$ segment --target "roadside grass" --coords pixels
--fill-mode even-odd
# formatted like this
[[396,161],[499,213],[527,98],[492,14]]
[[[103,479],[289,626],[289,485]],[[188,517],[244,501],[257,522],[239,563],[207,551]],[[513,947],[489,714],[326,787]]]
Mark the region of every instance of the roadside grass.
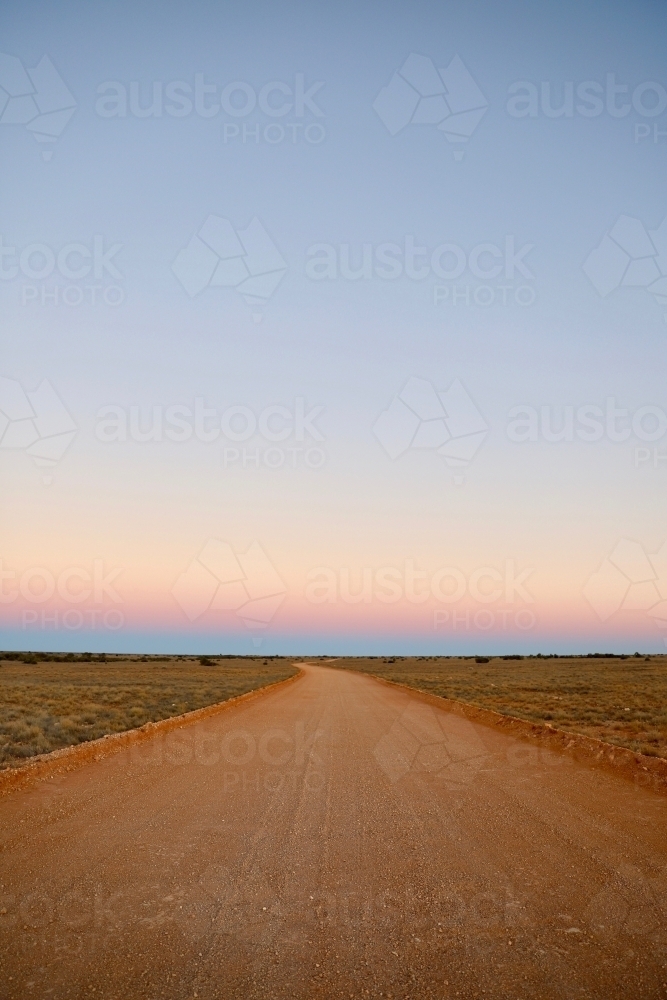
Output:
[[475,657],[405,657],[339,658],[330,666],[367,672],[444,697],[454,699],[533,722],[551,725],[558,729],[593,737],[645,754],[667,758],[667,655],[617,657],[596,655],[576,657],[529,657],[517,658],[489,657],[487,662],[477,662]]
[[71,654],[44,659],[45,654],[28,654],[0,653],[0,769],[17,765],[35,755],[92,740],[220,702],[293,675],[297,672],[289,659],[281,657],[108,657],[81,659]]

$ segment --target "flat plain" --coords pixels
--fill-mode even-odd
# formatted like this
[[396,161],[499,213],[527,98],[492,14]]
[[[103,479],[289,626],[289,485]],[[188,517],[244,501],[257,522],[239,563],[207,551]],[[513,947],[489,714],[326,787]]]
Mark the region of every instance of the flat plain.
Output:
[[[4,659],[0,653],[0,769],[22,763],[34,755],[99,738],[220,702],[295,674],[291,658],[269,657],[201,657],[132,657],[60,655],[40,660],[45,654],[20,654],[21,659]],[[529,721],[596,738],[645,754],[667,758],[667,656],[655,655],[648,657],[489,657],[486,663],[471,657],[340,657],[330,662],[333,667],[361,671],[435,694]]]
[[667,795],[550,745],[532,748],[511,732],[469,721],[464,714],[358,672],[305,664],[302,677],[206,716],[191,717],[179,727],[0,796],[0,962],[3,1000],[159,1000],[547,1000],[665,1000],[667,954]]
[[479,662],[473,657],[408,657],[338,658],[331,666],[365,672],[443,697],[457,700],[535,723],[549,724],[559,729],[592,737],[648,755],[667,758],[667,655],[637,656],[525,657],[521,658],[489,657],[487,662]]
[[296,671],[290,660],[277,657],[212,658],[186,657],[91,657],[84,659],[74,655],[40,659],[43,654],[24,654],[21,659],[2,659],[17,654],[0,654],[0,769],[19,764],[36,755],[134,728],[220,702],[293,675]]

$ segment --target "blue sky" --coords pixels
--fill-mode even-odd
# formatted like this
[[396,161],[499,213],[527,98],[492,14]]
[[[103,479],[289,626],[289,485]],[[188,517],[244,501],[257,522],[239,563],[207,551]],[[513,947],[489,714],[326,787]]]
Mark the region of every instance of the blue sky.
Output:
[[[0,121],[3,248],[0,302],[3,318],[2,376],[30,391],[47,379],[71,415],[78,433],[49,471],[0,438],[0,479],[5,506],[0,549],[16,578],[38,565],[54,575],[101,558],[120,567],[127,626],[112,632],[25,626],[25,610],[52,606],[19,593],[3,606],[6,645],[254,649],[235,611],[185,618],[171,588],[209,537],[241,550],[257,538],[285,581],[285,599],[261,633],[264,647],[409,649],[663,647],[654,611],[667,594],[659,569],[616,564],[595,584],[620,605],[603,619],[585,594],[586,583],[623,538],[654,554],[667,538],[664,511],[667,430],[650,441],[654,421],[667,409],[663,378],[667,305],[647,289],[667,268],[662,231],[667,130],[664,5],[654,3],[180,4],[27,3],[6,3],[2,17],[6,80],[16,81],[47,55],[77,107],[53,143],[34,140],[40,121]],[[471,572],[512,559],[532,568],[535,627],[434,637],[432,623],[406,600],[392,638],[374,606],[335,606],[335,623],[305,599],[308,572],[320,566],[355,572],[406,560]],[[222,415],[233,405],[258,416],[272,405],[293,411],[299,397],[317,412],[321,466],[284,451],[304,442],[285,438],[280,468],[264,464],[270,441],[260,433],[248,439],[262,468],[234,457],[235,440],[100,441],[100,410],[184,406],[193,410],[196,397]],[[392,459],[372,428],[411,378],[429,381],[437,394],[459,379],[488,426],[482,446],[460,467],[412,444]],[[544,440],[517,444],[506,433],[513,407],[527,406],[557,425],[563,407],[606,406],[609,398],[630,414],[653,408],[625,441]],[[399,72],[402,95],[431,79],[456,119],[453,91],[482,95],[483,113],[463,142],[450,142],[436,124],[406,124],[393,135],[373,105]],[[282,274],[248,301],[239,285],[206,285],[220,255],[197,235],[211,215],[240,239],[256,217],[272,254],[232,256],[226,274]],[[421,247],[422,280],[406,276],[406,247]],[[618,259],[636,263],[634,285],[619,287]],[[534,101],[533,112],[520,118],[509,102],[519,92]],[[318,256],[329,260],[329,277],[314,281],[308,266]],[[611,239],[588,271],[583,267],[608,233]],[[356,281],[343,275],[360,268],[366,252],[368,271]],[[400,276],[382,277],[388,253]],[[142,118],[155,92],[161,112]],[[37,97],[53,108],[52,83]],[[392,116],[402,114],[396,96],[388,98]],[[195,89],[209,88],[195,109]]]

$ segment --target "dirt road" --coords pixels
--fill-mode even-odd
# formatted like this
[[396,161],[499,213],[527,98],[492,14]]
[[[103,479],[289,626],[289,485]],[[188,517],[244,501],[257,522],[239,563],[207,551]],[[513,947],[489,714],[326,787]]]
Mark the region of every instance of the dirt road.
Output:
[[553,751],[540,749],[426,704],[417,697],[352,672],[307,666],[305,678],[222,713],[0,800],[0,994],[5,998],[253,998],[498,998],[598,998],[604,1000],[667,997],[667,797]]

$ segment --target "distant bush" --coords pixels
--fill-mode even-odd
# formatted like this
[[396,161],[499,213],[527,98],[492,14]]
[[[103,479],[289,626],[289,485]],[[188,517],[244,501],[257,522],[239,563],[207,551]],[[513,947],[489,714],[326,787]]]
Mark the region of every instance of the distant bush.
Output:
[[488,657],[478,656],[476,657],[475,658],[475,662],[480,663],[486,663],[490,662]]
[[203,666],[212,666],[216,665],[213,660],[206,656],[200,656],[199,659],[199,663]]

